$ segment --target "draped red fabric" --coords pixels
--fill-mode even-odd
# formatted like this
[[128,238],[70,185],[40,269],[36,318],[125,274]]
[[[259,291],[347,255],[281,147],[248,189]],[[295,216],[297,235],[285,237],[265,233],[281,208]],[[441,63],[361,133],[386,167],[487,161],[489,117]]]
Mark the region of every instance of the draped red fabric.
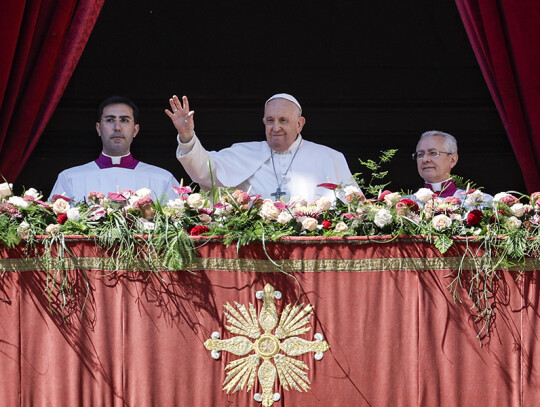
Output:
[[536,0],[526,0],[515,2],[484,0],[456,0],[457,6],[474,51],[509,138],[512,147],[520,165],[529,194],[540,189],[540,74],[540,12],[540,3]]
[[[0,365],[0,406],[261,406],[254,401],[254,394],[261,391],[260,379],[255,377],[253,389],[227,393],[222,388],[228,373],[226,365],[242,358],[224,350],[216,361],[204,345],[215,330],[223,341],[244,335],[233,332],[223,306],[228,303],[236,309],[226,313],[239,315],[238,303],[246,307],[246,321],[250,321],[249,303],[260,317],[262,305],[255,295],[268,283],[283,294],[273,300],[280,319],[288,306],[313,305],[313,316],[309,318],[309,331],[291,335],[311,342],[319,332],[330,347],[319,362],[311,351],[289,357],[305,364],[310,390],[283,389],[283,376],[276,379],[273,391],[282,394],[274,407],[311,406],[429,406],[536,407],[540,398],[540,348],[538,344],[540,297],[540,262],[531,260],[521,273],[520,269],[500,271],[490,290],[494,313],[490,335],[480,344],[476,334],[483,326],[466,294],[470,288],[466,282],[456,290],[463,301],[454,301],[448,287],[465,251],[477,252],[477,243],[455,243],[443,257],[429,242],[398,239],[349,238],[345,239],[291,238],[277,243],[255,244],[238,248],[199,238],[198,263],[189,271],[115,271],[89,267],[67,273],[72,296],[66,305],[58,291],[43,292],[53,275],[40,267],[41,253],[28,253],[22,248],[8,251],[0,247],[0,270],[5,272],[0,282]],[[67,244],[80,265],[108,256],[89,239]],[[282,272],[274,264],[282,264]]]
[[0,3],[0,13],[2,20],[0,27],[0,47],[3,53],[0,63],[0,176],[11,182],[18,176],[36,144],[61,97],[86,44],[103,4],[104,0],[67,0],[60,2],[52,0],[31,0],[25,1],[12,0]]

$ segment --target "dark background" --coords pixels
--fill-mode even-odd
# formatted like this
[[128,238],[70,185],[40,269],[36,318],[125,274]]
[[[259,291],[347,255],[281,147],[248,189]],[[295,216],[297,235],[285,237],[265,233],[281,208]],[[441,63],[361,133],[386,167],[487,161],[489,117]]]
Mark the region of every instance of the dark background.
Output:
[[117,93],[132,98],[141,108],[141,130],[131,147],[134,156],[143,161],[166,168],[178,178],[189,179],[175,158],[176,141],[174,128],[163,112],[173,94],[188,95],[195,114],[196,131],[208,150],[217,150],[239,141],[260,140],[264,138],[262,119],[264,101],[275,92],[292,93],[302,104],[307,122],[302,135],[307,139],[331,146],[345,154],[352,172],[367,173],[357,159],[377,158],[381,149],[398,148],[398,153],[388,167],[391,190],[416,189],[422,185],[411,155],[422,131],[436,129],[451,133],[458,139],[460,158],[454,172],[483,186],[491,193],[512,189],[525,192],[522,176],[499,117],[471,48],[454,1],[337,1],[317,6],[315,2],[239,2],[134,1],[106,1],[87,46],[59,105],[30,159],[16,182],[17,186],[34,187],[48,194],[60,170],[94,160],[99,153],[101,144],[95,129],[97,106],[102,99]]

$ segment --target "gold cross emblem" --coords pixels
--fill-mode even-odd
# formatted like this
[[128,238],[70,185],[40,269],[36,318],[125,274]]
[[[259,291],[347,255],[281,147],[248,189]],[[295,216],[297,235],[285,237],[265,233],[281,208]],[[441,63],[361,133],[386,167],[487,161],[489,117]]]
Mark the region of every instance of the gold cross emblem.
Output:
[[283,388],[288,391],[293,388],[299,391],[308,391],[310,382],[307,373],[308,365],[293,357],[314,351],[316,360],[321,360],[324,352],[330,348],[320,333],[315,334],[313,342],[296,337],[310,331],[309,322],[313,309],[311,305],[286,306],[279,319],[274,300],[281,298],[281,293],[268,283],[263,291],[257,292],[257,298],[264,300],[258,319],[254,305],[250,303],[248,309],[243,305],[235,302],[235,308],[228,303],[224,305],[228,331],[239,336],[221,340],[217,331],[203,345],[212,352],[212,358],[219,359],[221,350],[243,357],[229,363],[224,369],[228,372],[222,388],[228,393],[243,389],[250,390],[258,377],[262,390],[262,394],[256,393],[254,398],[265,407],[271,406],[280,399],[280,394],[272,392],[277,377]]

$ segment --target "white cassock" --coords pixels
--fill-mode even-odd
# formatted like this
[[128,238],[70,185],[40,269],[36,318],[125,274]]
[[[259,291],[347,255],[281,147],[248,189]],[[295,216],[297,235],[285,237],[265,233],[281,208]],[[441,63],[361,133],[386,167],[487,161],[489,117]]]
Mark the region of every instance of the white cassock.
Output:
[[85,164],[67,169],[60,173],[50,195],[49,202],[55,194],[60,195],[64,193],[66,197],[72,198],[76,201],[83,201],[89,192],[93,191],[105,193],[116,192],[128,189],[135,191],[142,188],[152,189],[152,199],[156,200],[162,198],[164,193],[167,199],[175,199],[179,196],[172,190],[172,186],[179,186],[178,182],[170,172],[156,166],[139,162],[134,169],[115,167],[100,169],[96,163],[93,161]]
[[334,191],[316,185],[323,183],[331,183],[343,185],[356,185],[343,154],[328,147],[305,140],[299,135],[289,149],[283,153],[273,152],[266,141],[238,143],[219,151],[206,152],[196,135],[189,143],[181,143],[178,136],[177,157],[192,180],[208,190],[212,185],[209,169],[209,162],[212,168],[214,185],[218,187],[233,187],[246,191],[251,187],[250,194],[277,200],[274,194],[279,186],[286,194],[280,198],[286,200],[297,197],[305,198],[310,203],[323,196],[334,199]]

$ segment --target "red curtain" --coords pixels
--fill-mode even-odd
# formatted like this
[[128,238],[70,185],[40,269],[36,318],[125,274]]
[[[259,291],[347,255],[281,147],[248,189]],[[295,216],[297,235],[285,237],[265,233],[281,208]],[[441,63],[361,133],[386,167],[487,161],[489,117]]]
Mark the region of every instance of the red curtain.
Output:
[[474,51],[521,168],[529,194],[540,190],[540,16],[540,2],[536,0],[524,0],[517,2],[511,2],[487,0],[455,0]]
[[86,44],[103,4],[105,0],[65,0],[60,2],[53,0],[11,0],[0,2],[0,49],[2,49],[2,58],[0,62],[0,176],[11,182],[18,176],[36,144],[61,97]]

